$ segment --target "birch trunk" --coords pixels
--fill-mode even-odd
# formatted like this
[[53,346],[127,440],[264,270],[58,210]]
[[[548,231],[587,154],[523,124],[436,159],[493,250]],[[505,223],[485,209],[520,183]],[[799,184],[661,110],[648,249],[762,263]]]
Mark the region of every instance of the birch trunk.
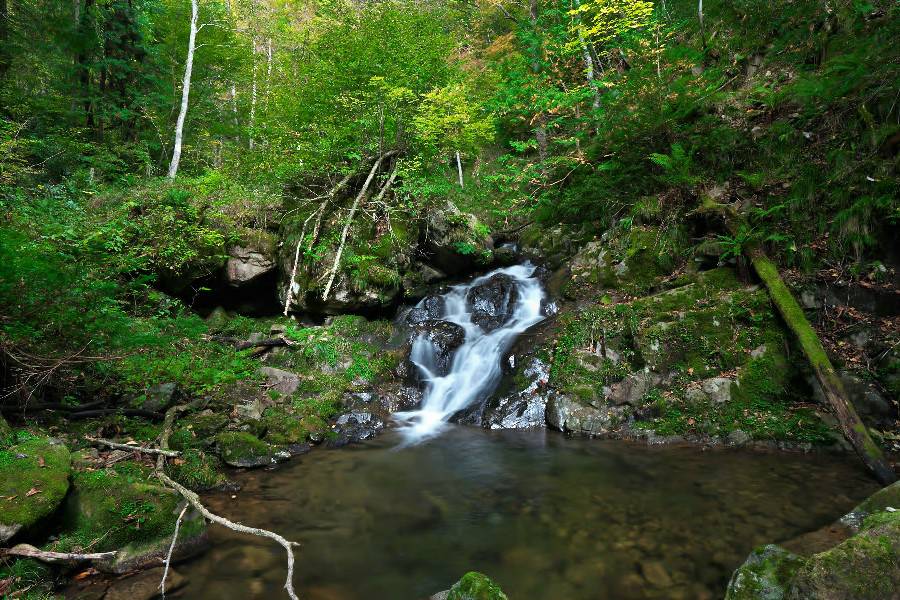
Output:
[[[592,107],[596,110],[600,107],[600,94],[598,86],[595,79],[594,62],[580,26],[580,18],[576,18],[576,28],[585,66],[585,73],[588,84],[592,91],[593,95],[593,100]],[[580,8],[580,0],[574,0],[573,4],[575,9]]]
[[[359,206],[362,200],[367,196],[369,187],[382,162],[387,158],[396,154],[396,151],[391,151],[380,156],[373,165],[351,208],[350,213],[342,231],[340,242],[337,253],[330,272],[329,278],[322,296],[322,302],[326,301],[330,292],[337,273],[349,230]],[[383,196],[383,192],[392,185],[396,172],[396,168],[379,196],[379,198]]]
[[[539,0],[530,0],[529,5],[529,12],[530,22],[532,26],[535,40],[532,44],[531,53],[531,70],[536,77],[541,73],[541,66],[542,44],[538,36]],[[536,115],[534,120],[536,124],[534,129],[538,150],[539,158],[542,163],[546,162],[548,145],[546,127],[546,118],[542,111]]]
[[187,59],[186,60],[180,112],[176,123],[174,149],[167,176],[171,179],[176,178],[181,156],[184,124],[188,108],[192,69],[197,32],[198,10],[198,0],[191,0],[191,17]]
[[460,187],[464,188],[463,170],[461,163],[461,159],[459,151],[456,151],[455,155],[458,173],[458,179]]

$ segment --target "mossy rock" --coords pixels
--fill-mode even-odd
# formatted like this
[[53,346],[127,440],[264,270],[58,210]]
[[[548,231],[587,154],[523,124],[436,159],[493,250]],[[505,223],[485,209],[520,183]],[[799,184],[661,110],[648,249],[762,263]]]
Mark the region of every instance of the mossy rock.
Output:
[[168,475],[186,487],[196,491],[209,490],[221,486],[227,482],[225,476],[218,470],[219,462],[217,458],[197,449],[191,448],[183,451],[180,457],[167,462],[166,471]]
[[878,514],[877,518],[869,517],[860,533],[848,539],[829,550],[814,555],[799,569],[786,596],[788,600],[805,600],[815,598],[834,600],[882,600],[900,597],[900,513],[886,512]]
[[64,515],[65,530],[62,538],[74,544],[86,545],[95,540],[99,540],[94,547],[98,551],[117,550],[130,544],[149,542],[172,534],[182,499],[176,492],[163,487],[135,480],[140,478],[117,473],[112,470],[74,472],[72,479],[73,489],[67,500]]
[[29,528],[54,512],[65,497],[69,487],[69,477],[71,466],[71,455],[64,445],[49,437],[28,440],[0,451],[0,542],[5,542],[21,530]]
[[220,456],[225,463],[233,467],[252,468],[269,465],[275,462],[281,456],[276,448],[249,433],[241,432],[223,432],[215,437]]
[[734,573],[731,579],[725,596],[726,600],[781,600],[795,574],[804,563],[804,559],[776,545],[767,545],[755,549],[743,564]]
[[451,588],[447,596],[447,600],[508,600],[508,598],[498,585],[485,575],[481,573],[472,571],[467,573],[455,584]]
[[202,446],[208,443],[225,428],[229,421],[228,417],[224,414],[209,410],[178,420],[177,427],[173,432],[169,441],[171,448],[178,450],[183,450],[187,448]]
[[269,409],[264,413],[263,421],[266,432],[264,438],[267,442],[278,445],[289,445],[302,444],[308,441],[311,434],[321,429],[315,419],[289,413],[280,409]]
[[868,516],[884,511],[888,508],[892,508],[900,510],[900,480],[880,490],[872,495],[857,506],[840,520],[842,523],[850,527],[855,531],[859,531]]

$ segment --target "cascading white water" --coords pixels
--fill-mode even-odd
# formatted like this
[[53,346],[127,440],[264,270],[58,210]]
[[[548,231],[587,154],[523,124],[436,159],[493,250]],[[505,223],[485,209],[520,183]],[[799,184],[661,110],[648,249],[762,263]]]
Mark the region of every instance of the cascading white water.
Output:
[[[493,390],[501,375],[500,359],[518,335],[543,319],[542,306],[544,291],[534,274],[536,267],[529,263],[494,270],[468,284],[454,286],[444,297],[443,313],[438,319],[459,325],[465,332],[464,343],[455,351],[447,375],[440,375],[433,372],[435,349],[426,335],[421,334],[414,340],[410,357],[427,385],[420,410],[396,413],[395,417],[402,423],[401,430],[408,443],[415,443],[436,435],[443,429],[452,415],[480,400]],[[468,292],[498,274],[504,274],[514,279],[518,296],[510,318],[496,329],[487,332],[474,322],[467,301]]]

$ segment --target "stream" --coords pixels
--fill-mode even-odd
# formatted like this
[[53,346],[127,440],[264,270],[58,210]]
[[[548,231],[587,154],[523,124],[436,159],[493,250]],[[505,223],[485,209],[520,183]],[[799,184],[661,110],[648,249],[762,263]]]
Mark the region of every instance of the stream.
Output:
[[[306,600],[421,600],[449,586],[468,570],[481,570],[496,580],[512,600],[575,600],[665,598],[722,598],[730,575],[755,545],[783,540],[830,523],[878,488],[852,457],[655,447],[620,442],[568,438],[553,431],[490,431],[472,427],[449,426],[441,436],[397,450],[403,435],[393,431],[367,444],[314,452],[271,472],[244,472],[235,477],[244,489],[233,499],[227,494],[212,494],[205,499],[214,511],[246,524],[269,528],[303,544],[298,550],[297,591]],[[278,545],[212,527],[212,549],[194,561],[176,568],[190,580],[181,597],[195,599],[282,598],[284,577],[284,552]]]
[[[410,357],[418,369],[425,392],[420,409],[396,414],[398,426],[375,440],[337,450],[319,450],[268,472],[238,472],[239,495],[215,494],[205,498],[213,511],[245,524],[270,529],[303,544],[297,554],[297,591],[306,600],[422,600],[448,587],[468,570],[480,570],[496,580],[512,600],[554,600],[722,598],[731,574],[755,545],[787,539],[830,523],[877,488],[853,457],[665,447],[568,437],[550,430],[491,430],[450,424],[453,415],[483,399],[495,388],[501,375],[500,361],[517,336],[542,319],[543,292],[530,264],[500,269],[451,289],[437,300],[417,306],[426,325],[435,323],[455,341],[451,355],[425,327],[414,337]],[[190,581],[180,597],[199,599],[283,597],[284,553],[276,544],[213,527],[211,551],[177,569]]]

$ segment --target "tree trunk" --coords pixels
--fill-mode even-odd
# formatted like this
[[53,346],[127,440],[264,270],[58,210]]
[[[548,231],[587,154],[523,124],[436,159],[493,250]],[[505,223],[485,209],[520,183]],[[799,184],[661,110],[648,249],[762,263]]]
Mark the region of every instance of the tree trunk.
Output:
[[[361,202],[366,196],[370,185],[381,164],[385,159],[397,154],[397,151],[390,151],[380,156],[373,165],[362,187],[357,195],[351,208],[350,213],[342,231],[340,242],[330,273],[329,278],[322,296],[322,302],[326,301],[329,294],[337,273],[349,230],[356,212]],[[396,175],[396,168],[385,185],[379,197],[389,188]]]
[[456,151],[455,155],[456,159],[457,168],[458,174],[458,181],[461,188],[464,188],[464,184],[463,171],[461,163],[461,159],[459,151]]
[[898,478],[884,457],[879,447],[875,444],[848,397],[846,392],[819,339],[798,303],[781,278],[775,264],[758,248],[752,248],[748,253],[755,270],[768,289],[771,298],[788,327],[796,337],[803,352],[809,362],[820,385],[839,422],[843,433],[862,460],[880,482],[885,485],[892,483]]
[[[579,44],[582,51],[583,60],[585,64],[585,73],[588,84],[591,89],[593,96],[593,100],[592,105],[595,111],[600,107],[600,93],[599,88],[595,80],[594,66],[594,62],[583,34],[580,25],[580,18],[576,18],[576,27],[578,34]],[[580,0],[574,0],[573,4],[575,9],[579,8],[580,4]]]
[[700,30],[702,47],[705,51],[706,47],[706,40],[704,28],[703,0],[698,0],[698,14]]
[[172,179],[176,177],[179,166],[182,149],[183,133],[184,124],[188,108],[192,69],[197,32],[198,10],[198,0],[191,0],[191,17],[188,50],[183,81],[182,97],[180,110],[176,124],[174,149],[168,172],[168,178]]
[[251,103],[249,121],[249,136],[248,145],[250,150],[254,149],[254,136],[255,118],[257,98],[257,75],[256,52],[256,41],[254,37],[252,44],[252,75],[251,98]]

